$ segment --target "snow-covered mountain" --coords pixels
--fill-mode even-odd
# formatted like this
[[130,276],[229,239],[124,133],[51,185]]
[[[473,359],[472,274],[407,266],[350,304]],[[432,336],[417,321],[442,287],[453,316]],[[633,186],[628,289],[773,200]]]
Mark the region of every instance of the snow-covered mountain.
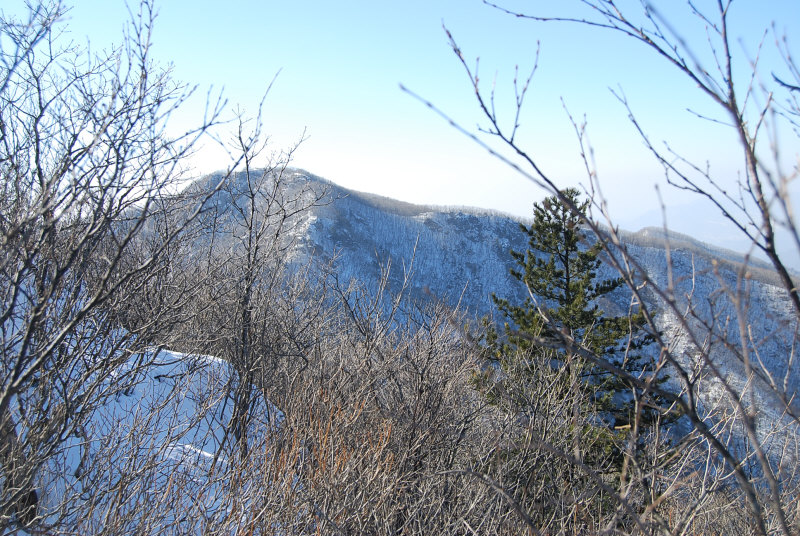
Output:
[[509,274],[511,249],[524,251],[527,243],[518,220],[502,214],[467,208],[451,209],[417,205],[369,194],[347,190],[298,170],[295,177],[319,182],[320,186],[328,189],[328,203],[313,209],[309,224],[299,242],[305,257],[325,262],[333,259],[342,279],[354,278],[366,283],[368,288],[377,282],[388,268],[390,289],[398,289],[406,276],[410,277],[411,295],[424,299],[438,298],[451,305],[459,304],[474,313],[485,315],[492,310],[491,292],[506,297],[521,297],[520,284]]
[[[314,205],[292,216],[285,242],[293,266],[330,266],[342,285],[355,280],[366,290],[383,288],[380,281],[385,277],[390,294],[404,288],[406,295],[418,300],[438,300],[466,312],[474,320],[494,313],[492,294],[520,303],[528,292],[509,272],[515,265],[509,250],[526,251],[527,240],[519,225],[530,223],[511,216],[480,209],[421,206],[343,188],[303,170],[289,169],[282,174],[281,203]],[[722,379],[740,393],[747,383],[746,367],[753,369],[754,402],[763,416],[765,431],[783,419],[783,405],[775,395],[779,391],[791,398],[800,391],[800,376],[793,353],[797,332],[797,315],[769,265],[725,249],[703,243],[691,237],[652,227],[635,232],[622,232],[623,247],[635,262],[639,280],[645,273],[651,282],[641,292],[669,346],[670,352],[689,372],[703,376],[702,397],[709,413],[727,403]],[[631,304],[631,292],[622,287],[597,304],[608,314],[624,315]],[[237,218],[228,207],[231,191],[242,191],[245,179],[241,174],[232,177],[232,188],[212,199],[223,218]],[[598,274],[603,279],[620,275],[607,263]],[[710,356],[710,361],[697,361],[700,354]],[[213,176],[199,185],[216,184]],[[660,294],[654,291],[656,287],[668,292]]]
[[[493,314],[492,293],[513,300],[523,300],[525,290],[508,272],[514,265],[509,250],[525,251],[527,243],[519,224],[529,223],[507,215],[479,209],[420,206],[370,194],[348,190],[301,170],[292,170],[290,183],[297,181],[327,191],[327,203],[311,209],[297,238],[299,260],[334,261],[342,278],[355,278],[373,289],[388,266],[390,288],[399,289],[410,271],[410,293],[421,299],[435,298],[469,311],[474,316]],[[756,374],[756,383],[785,382],[789,395],[800,391],[800,376],[792,352],[798,322],[787,295],[778,284],[777,276],[765,263],[725,249],[703,243],[691,237],[654,228],[646,228],[634,233],[621,233],[628,252],[656,284],[665,289],[671,287],[677,311],[690,312],[688,323],[696,335],[694,341],[676,314],[665,307],[664,300],[645,287],[644,293],[663,331],[671,336],[675,353],[688,363],[697,353],[697,344],[709,346],[722,374],[734,378],[733,383],[743,385],[745,375],[741,352],[733,351],[731,344],[741,349],[738,316],[746,318],[744,336]],[[625,314],[631,295],[623,288],[600,306],[609,313]],[[779,406],[765,394],[763,409],[779,418]],[[606,264],[599,277],[608,278],[619,275]],[[710,331],[725,338],[708,338]],[[720,397],[717,386],[708,390]]]
[[[491,293],[508,298],[521,297],[523,292],[518,281],[508,274],[514,263],[509,250],[523,251],[527,249],[526,237],[519,227],[531,221],[488,210],[464,207],[453,208],[417,205],[343,188],[302,170],[293,170],[289,182],[310,184],[314,191],[327,191],[324,203],[309,210],[297,236],[299,262],[313,258],[323,262],[333,259],[341,274],[359,279],[367,283],[376,281],[390,263],[393,283],[399,283],[406,272],[411,271],[412,292],[462,306],[480,315],[492,313]],[[734,289],[745,258],[742,254],[703,243],[691,237],[650,227],[636,232],[621,232],[622,237],[629,252],[658,284],[667,285],[667,259],[669,254],[676,297],[687,294],[694,283],[694,301],[699,303],[726,285]],[[777,277],[766,263],[752,258],[747,260],[746,273],[751,307],[757,320],[765,314],[791,315],[790,301],[779,290]],[[614,270],[607,266],[599,277],[615,277]]]

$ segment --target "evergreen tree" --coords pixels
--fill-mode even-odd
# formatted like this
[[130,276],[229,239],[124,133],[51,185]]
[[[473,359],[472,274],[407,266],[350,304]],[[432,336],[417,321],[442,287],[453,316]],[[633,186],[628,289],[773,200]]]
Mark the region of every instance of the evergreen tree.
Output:
[[[530,227],[521,226],[528,238],[527,252],[511,252],[516,264],[511,273],[527,289],[527,297],[519,304],[493,295],[503,326],[488,325],[485,350],[492,364],[474,377],[474,384],[504,416],[506,440],[497,453],[496,465],[486,467],[537,521],[545,524],[552,518],[567,519],[572,514],[554,491],[567,489],[591,506],[590,510],[598,513],[614,506],[581,466],[587,467],[597,475],[617,475],[628,455],[639,456],[642,443],[628,431],[638,409],[641,425],[659,423],[658,402],[620,379],[581,357],[573,348],[578,346],[638,377],[654,373],[652,363],[644,350],[654,339],[644,328],[644,316],[637,311],[623,316],[607,315],[598,304],[624,284],[619,278],[606,279],[599,277],[601,244],[592,240],[580,223],[589,205],[574,188],[562,192],[576,210],[552,196],[534,206],[534,219]],[[536,345],[537,340],[573,341],[573,345]],[[582,522],[571,517],[575,529],[577,533]],[[564,463],[564,454],[576,463]],[[632,402],[648,400],[646,406]]]
[[[601,242],[591,243],[580,222],[587,211],[588,201],[581,201],[579,190],[567,189],[562,193],[580,212],[575,212],[554,196],[534,205],[534,221],[530,227],[521,226],[529,239],[527,252],[510,252],[517,263],[511,274],[526,286],[528,297],[519,305],[493,295],[493,299],[505,322],[500,333],[490,325],[487,337],[487,348],[490,358],[501,364],[523,352],[545,360],[579,377],[581,394],[602,415],[613,418],[607,424],[622,427],[630,423],[635,410],[631,400],[634,386],[567,351],[536,348],[530,337],[574,341],[578,345],[633,375],[641,376],[653,373],[652,359],[641,351],[654,340],[644,327],[644,316],[638,311],[622,316],[605,315],[597,301],[622,286],[622,279],[599,279]],[[652,403],[640,409],[644,423],[653,422],[659,413]]]

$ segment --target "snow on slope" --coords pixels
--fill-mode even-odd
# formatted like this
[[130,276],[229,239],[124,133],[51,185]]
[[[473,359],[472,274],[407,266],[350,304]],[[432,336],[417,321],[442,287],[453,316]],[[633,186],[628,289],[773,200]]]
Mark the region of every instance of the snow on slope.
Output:
[[[798,320],[788,295],[778,284],[777,276],[763,263],[757,261],[743,265],[741,256],[677,235],[666,237],[659,231],[655,240],[651,229],[626,236],[628,252],[647,270],[649,276],[662,288],[668,288],[667,253],[665,247],[668,238],[672,272],[672,285],[676,309],[685,315],[685,322],[661,300],[646,292],[660,328],[669,337],[672,352],[688,370],[703,370],[706,378],[695,386],[709,415],[731,414],[732,404],[722,379],[738,393],[748,393],[743,398],[746,406],[755,410],[757,434],[761,443],[776,456],[796,456],[786,452],[786,438],[798,437],[798,424],[787,415],[780,394],[792,399],[794,412],[800,410],[800,371],[794,354],[798,333]],[[745,449],[746,442],[740,429],[733,434],[734,443]],[[702,349],[709,357],[710,363],[699,358]],[[748,385],[747,362],[754,375]],[[711,374],[712,365],[717,371]]]
[[[459,302],[481,316],[492,312],[491,293],[511,299],[524,297],[519,282],[508,274],[513,265],[509,250],[526,251],[527,241],[519,226],[530,222],[494,212],[477,209],[454,209],[416,205],[344,189],[301,170],[295,170],[293,180],[317,183],[329,189],[330,204],[315,208],[298,240],[306,258],[328,259],[337,257],[337,265],[344,274],[372,284],[391,260],[395,284],[402,280],[403,270],[413,265],[412,287],[423,297],[432,295],[451,304]],[[716,296],[722,288],[711,261],[717,261],[717,273],[721,274],[724,285],[735,289],[737,268],[743,257],[737,253],[705,244],[683,235],[670,233],[667,237],[661,229],[648,228],[635,233],[622,233],[630,252],[659,284],[667,284],[665,245],[669,242],[674,277],[677,282],[676,295],[685,295],[692,291],[691,284],[695,282],[694,295],[698,304],[705,304],[706,298]],[[773,273],[764,262],[749,260],[748,265],[751,318],[761,332],[761,320],[766,320],[765,333],[774,333],[772,323],[785,323],[792,315],[791,306],[778,287]],[[615,296],[616,305],[627,308],[628,295]],[[599,277],[612,277],[616,274],[608,266]]]
[[[298,169],[294,171],[294,180],[317,182],[330,189],[331,204],[316,209],[306,234],[298,239],[307,256],[325,260],[335,256],[341,273],[364,282],[367,288],[374,288],[387,264],[391,260],[390,288],[400,289],[405,271],[414,264],[410,292],[421,299],[437,298],[482,316],[493,312],[491,293],[515,301],[524,299],[524,288],[508,273],[514,264],[508,250],[526,251],[526,237],[519,228],[521,221],[509,216],[476,209],[449,209],[415,205],[368,194],[346,190]],[[748,332],[743,333],[757,376],[754,382],[765,431],[784,419],[779,404],[767,387],[767,382],[785,383],[789,396],[800,394],[800,375],[796,359],[790,359],[797,332],[797,319],[789,300],[768,264],[748,258],[746,271],[741,271],[743,255],[709,245],[683,235],[649,227],[636,233],[622,233],[629,252],[644,268],[648,275],[662,287],[668,286],[667,251],[669,247],[675,298],[681,311],[692,310],[691,326],[700,336],[693,343],[675,314],[666,312],[665,304],[652,293],[645,292],[661,330],[672,335],[675,354],[689,366],[697,353],[697,344],[710,344],[712,359],[720,371],[735,386],[743,387],[746,378],[743,360],[725,344],[742,346],[737,319],[740,313]],[[622,289],[600,305],[611,314],[625,314],[631,295]],[[710,382],[706,396],[709,412],[722,397],[720,382]],[[704,340],[705,326],[713,324],[724,339]],[[599,272],[602,279],[618,275],[607,265]]]
[[[62,450],[55,454],[40,474],[41,505],[44,518],[89,529],[93,523],[102,528],[104,508],[113,508],[115,520],[125,519],[125,511],[130,512],[130,520],[137,533],[149,533],[142,525],[151,524],[153,534],[159,533],[159,527],[170,526],[174,520],[160,517],[173,512],[204,511],[208,516],[224,515],[219,506],[229,501],[225,496],[227,482],[222,477],[226,475],[228,455],[234,448],[234,439],[226,434],[232,411],[230,396],[234,386],[228,364],[216,358],[161,351],[134,365],[121,367],[116,377],[124,377],[130,388],[119,393],[98,409],[79,433],[67,438]],[[266,430],[280,420],[280,414],[262,399],[257,401],[253,414],[253,431]],[[69,519],[70,506],[77,507],[74,503],[63,504],[64,497],[80,503],[84,496],[95,503],[97,519]],[[92,511],[86,503],[75,511]],[[171,508],[159,508],[165,502],[173,502]],[[152,496],[156,489],[164,496]],[[174,501],[186,503],[176,508]],[[140,515],[143,508],[148,512],[147,516]]]
[[[518,219],[489,211],[421,206],[348,190],[301,170],[289,170],[287,186],[292,191],[328,191],[327,202],[310,210],[293,229],[294,259],[299,265],[311,259],[324,264],[332,259],[343,283],[352,278],[361,282],[366,289],[378,289],[380,279],[389,267],[388,291],[399,291],[410,272],[409,293],[420,300],[438,299],[478,316],[493,314],[492,292],[511,301],[524,300],[525,290],[508,272],[514,265],[509,250],[525,251],[527,243]],[[662,331],[671,335],[673,351],[687,366],[693,366],[699,346],[708,345],[715,366],[733,385],[744,386],[746,377],[742,358],[725,345],[741,346],[743,337],[758,374],[755,380],[760,407],[769,426],[782,419],[780,406],[766,387],[771,379],[780,385],[785,381],[788,395],[800,393],[800,375],[792,356],[797,327],[797,317],[769,267],[760,262],[748,261],[746,278],[740,271],[743,256],[708,245],[688,237],[653,228],[623,235],[628,251],[659,286],[668,286],[667,244],[669,250],[674,296],[681,314],[691,309],[690,330],[700,335],[693,342],[676,314],[666,311],[665,303],[646,288],[645,295]],[[625,314],[631,296],[622,288],[599,305],[610,314]],[[706,391],[709,408],[719,399],[720,383],[712,383]],[[706,338],[704,325],[712,325],[724,338]],[[615,277],[614,271],[609,266],[601,270],[600,277]],[[740,334],[739,315],[747,331]]]
[[[762,263],[756,262],[745,267],[728,250],[719,251],[708,245],[682,240],[680,235],[670,237],[670,254],[673,276],[673,293],[679,310],[692,312],[691,324],[696,332],[708,332],[707,326],[714,325],[716,334],[724,334],[726,344],[742,348],[743,338],[756,368],[760,368],[765,380],[771,375],[779,384],[786,378],[789,393],[796,393],[800,387],[800,376],[796,362],[790,359],[797,329],[797,321],[789,296],[777,283],[777,277]],[[644,240],[641,233],[627,236],[629,253],[646,268],[650,277],[662,288],[668,288],[667,255],[663,241],[652,241],[645,230]],[[726,374],[744,375],[743,364],[723,343],[723,339],[709,340],[715,360]],[[661,322],[664,330],[679,330],[678,318],[664,314]],[[683,352],[687,354],[693,352],[686,336],[675,338],[685,345]],[[664,310],[664,304],[654,299],[656,310]],[[739,319],[740,315],[747,332],[740,333]]]
[[313,257],[322,262],[335,258],[342,280],[357,279],[373,288],[390,263],[391,267],[389,277],[390,289],[398,291],[406,274],[411,273],[411,293],[422,300],[434,297],[452,305],[460,302],[479,315],[488,314],[492,309],[491,293],[506,297],[522,297],[521,289],[509,272],[510,249],[525,250],[526,238],[520,231],[518,220],[486,211],[469,211],[420,206],[344,189],[301,171],[295,171],[297,180],[320,181],[329,188],[330,204],[316,208],[306,234],[299,239],[307,258]]

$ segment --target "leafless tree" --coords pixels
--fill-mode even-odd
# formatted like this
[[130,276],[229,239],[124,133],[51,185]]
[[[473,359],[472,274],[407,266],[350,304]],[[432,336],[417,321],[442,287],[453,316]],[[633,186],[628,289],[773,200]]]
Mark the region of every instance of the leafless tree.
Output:
[[2,330],[0,384],[0,525],[3,531],[16,527],[39,525],[44,514],[40,508],[42,473],[70,439],[80,436],[88,418],[109,398],[130,387],[140,369],[153,358],[147,348],[179,318],[170,316],[177,307],[168,301],[152,308],[146,321],[125,314],[127,299],[154,285],[169,269],[166,262],[184,227],[198,213],[199,205],[165,227],[157,238],[146,232],[149,217],[165,208],[163,200],[181,187],[183,162],[197,140],[218,121],[221,103],[212,103],[209,114],[196,128],[176,137],[164,134],[165,123],[191,92],[171,79],[168,71],[154,65],[149,55],[153,8],[146,0],[134,10],[122,45],[103,56],[95,56],[62,39],[60,21],[65,9],[58,3],[33,3],[25,19],[5,17],[0,21],[0,281]]
[[[596,468],[583,467],[614,499],[617,512],[605,526],[586,530],[678,534],[742,530],[763,534],[795,534],[800,530],[797,503],[797,373],[794,352],[800,309],[796,284],[776,239],[779,228],[790,236],[794,247],[800,246],[788,185],[799,175],[796,164],[786,170],[778,148],[794,147],[772,137],[775,132],[789,132],[797,142],[798,110],[797,92],[798,70],[783,36],[775,36],[775,47],[784,60],[782,73],[761,74],[758,50],[749,64],[751,69],[742,87],[728,23],[735,1],[686,2],[686,10],[706,27],[706,42],[714,66],[702,66],[694,44],[684,39],[650,1],[635,7],[605,0],[575,1],[565,16],[520,12],[486,1],[486,5],[532,23],[569,24],[599,28],[625,36],[633,45],[648,48],[669,68],[690,79],[723,113],[738,142],[734,149],[746,165],[737,189],[729,189],[703,165],[655,147],[621,94],[619,98],[672,185],[699,195],[746,237],[768,259],[774,274],[762,279],[749,255],[737,263],[721,259],[695,265],[688,278],[678,278],[668,233],[663,241],[665,272],[649,271],[608,216],[593,166],[583,124],[573,121],[588,179],[587,191],[593,195],[594,213],[585,219],[586,229],[604,244],[607,261],[625,281],[636,307],[641,307],[658,342],[657,371],[666,370],[675,377],[671,388],[659,387],[651,376],[633,377],[565,336],[547,339],[532,337],[539,346],[573,349],[589,360],[637,386],[645,394],[633,400],[639,408],[652,403],[646,393],[654,393],[671,404],[662,411],[680,411],[688,428],[667,438],[650,438],[634,424],[628,443],[643,441],[653,453],[643,461],[631,455],[616,482],[603,481]],[[522,146],[517,135],[523,106],[531,78],[514,80],[516,115],[511,123],[502,123],[496,112],[494,89],[486,91],[453,38],[450,44],[466,70],[487,124],[476,134],[457,127],[520,173],[566,203],[555,178],[542,172],[536,149]],[[780,292],[771,311],[756,308],[755,295],[768,281],[777,279]],[[720,288],[705,303],[696,299],[693,289],[702,283]],[[766,316],[772,319],[770,331],[759,336],[751,327]],[[500,142],[510,153],[493,148],[483,135]],[[781,299],[787,303],[787,313],[779,313]],[[769,343],[780,338],[789,342],[776,346]],[[541,526],[527,518],[530,529]],[[666,319],[674,329],[664,332]],[[566,462],[571,462],[563,452],[558,454]]]
[[[295,176],[297,172],[289,167],[293,151],[270,155],[264,167],[255,167],[255,162],[267,148],[261,129],[260,119],[256,117],[254,129],[248,131],[246,121],[240,121],[233,146],[242,157],[241,165],[214,195],[205,202],[203,212],[195,224],[197,261],[192,271],[198,275],[195,282],[199,289],[190,308],[201,312],[184,332],[184,349],[209,353],[224,359],[233,366],[236,373],[230,386],[234,411],[227,427],[232,441],[241,448],[243,457],[248,453],[247,425],[256,397],[268,390],[271,403],[281,407],[286,386],[277,389],[287,371],[302,366],[317,337],[310,329],[313,320],[322,313],[320,301],[307,294],[308,284],[302,279],[312,277],[298,253],[298,242],[308,223],[309,210],[327,201],[327,190]],[[200,185],[200,195],[217,179],[213,178]]]

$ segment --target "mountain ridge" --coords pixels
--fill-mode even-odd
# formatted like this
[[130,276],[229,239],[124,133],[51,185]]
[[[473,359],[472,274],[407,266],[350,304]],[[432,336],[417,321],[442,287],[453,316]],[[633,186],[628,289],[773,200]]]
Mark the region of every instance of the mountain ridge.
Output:
[[[411,299],[426,303],[433,299],[458,308],[475,321],[494,314],[493,294],[518,304],[527,298],[527,290],[509,271],[516,265],[510,251],[527,251],[527,236],[519,227],[527,223],[524,219],[480,209],[463,210],[414,204],[345,188],[303,170],[290,168],[281,175],[289,199],[302,194],[320,201],[298,216],[298,221],[291,227],[293,248],[291,263],[295,266],[314,264],[331,268],[342,286],[356,281],[363,289],[384,289],[393,295],[402,291]],[[719,340],[708,341],[710,355],[722,377],[732,377],[734,383],[744,386],[747,366],[741,353],[730,352],[730,344],[758,350],[758,380],[767,394],[769,378],[785,379],[788,396],[800,394],[800,375],[793,356],[796,320],[792,304],[770,267],[745,255],[700,242],[692,237],[648,227],[637,232],[619,232],[625,252],[638,266],[634,270],[635,279],[650,281],[639,293],[655,317],[658,330],[669,335],[675,357],[691,369],[702,340],[689,334],[703,332],[708,325]],[[626,314],[632,303],[631,291],[623,286],[597,303],[607,314],[618,316]],[[601,254],[603,264],[596,275],[600,281],[620,276]],[[770,419],[780,419],[780,404],[765,400],[764,407],[772,413]],[[623,254],[611,246],[611,255]],[[748,331],[739,333],[740,324]],[[735,322],[741,314],[742,324]]]
[[[330,204],[312,209],[315,218],[329,218],[330,225],[344,227],[352,226],[354,222],[344,222],[342,216],[353,215],[355,223],[369,221],[364,214],[370,209],[388,214],[398,225],[404,217],[409,229],[419,229],[420,237],[433,241],[434,237],[428,236],[426,230],[435,233],[445,230],[448,224],[474,238],[488,238],[492,233],[481,232],[477,227],[483,225],[502,232],[495,236],[500,244],[497,261],[504,257],[509,268],[511,261],[509,250],[525,251],[528,247],[523,233],[519,229],[519,225],[529,225],[532,220],[494,210],[475,207],[464,207],[416,204],[379,195],[347,188],[301,169],[290,169],[291,180],[303,180],[315,182],[331,189],[328,195]],[[762,282],[776,284],[775,275],[769,264],[746,254],[703,242],[691,236],[657,227],[645,227],[636,231],[621,230],[619,234],[625,243],[640,248],[652,248],[665,250],[668,244],[671,251],[701,257],[709,262],[716,260],[719,265],[734,271],[746,264],[749,277]],[[331,237],[320,236],[306,237],[306,243],[313,242],[318,252],[322,246],[348,246],[342,233],[333,232]],[[392,248],[376,248],[371,250],[392,253]],[[345,205],[333,210],[330,205],[338,202]],[[436,240],[440,245],[446,245],[448,241]],[[360,205],[358,210],[350,212],[355,206]],[[392,242],[397,242],[396,237],[390,237]],[[318,225],[315,230],[322,231],[322,227]],[[402,235],[409,235],[408,229]]]
[[[523,219],[474,208],[470,212],[411,204],[376,195],[352,191],[324,181],[342,195],[329,204],[312,209],[312,221],[299,241],[306,252],[305,259],[335,260],[342,276],[362,282],[366,288],[376,288],[389,263],[392,267],[388,288],[397,292],[407,281],[409,266],[414,265],[407,290],[414,298],[427,301],[434,297],[451,306],[460,306],[476,318],[493,315],[492,294],[521,303],[528,291],[509,273],[515,262],[508,251],[526,251],[528,238],[520,229]],[[761,363],[756,381],[768,383],[768,377],[786,378],[789,394],[800,392],[800,374],[791,358],[796,320],[788,295],[781,289],[777,276],[767,264],[737,252],[704,243],[692,237],[655,228],[644,228],[637,232],[619,232],[628,254],[646,271],[650,281],[672,294],[676,310],[688,311],[685,320],[668,311],[662,296],[645,287],[641,294],[655,313],[660,330],[674,337],[674,352],[683,362],[690,362],[697,353],[696,342],[686,335],[686,325],[701,332],[704,325],[713,325],[726,334],[729,343],[739,344],[744,340],[756,341]],[[716,344],[711,354],[722,374],[734,378],[733,383],[744,384],[746,366],[739,357],[729,357],[724,344]],[[624,315],[632,303],[630,291],[622,287],[598,305],[609,314]],[[781,420],[780,405],[764,395],[764,410],[772,419]],[[741,335],[735,325],[725,326],[726,319],[734,319],[741,312],[750,331]],[[606,279],[620,276],[609,264],[603,263],[597,278]],[[320,180],[303,170],[293,170],[293,180]],[[733,292],[741,292],[746,304],[740,308],[731,298]],[[712,386],[709,406],[721,397],[718,386]]]

